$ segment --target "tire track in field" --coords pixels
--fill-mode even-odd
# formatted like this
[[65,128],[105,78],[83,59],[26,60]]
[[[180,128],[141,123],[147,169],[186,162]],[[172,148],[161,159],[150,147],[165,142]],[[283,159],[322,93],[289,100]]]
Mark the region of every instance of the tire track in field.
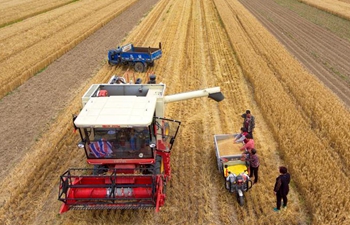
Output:
[[[172,155],[172,161],[179,165],[172,168],[178,171],[177,175],[172,181],[172,186],[177,194],[177,199],[173,206],[176,208],[181,208],[181,205],[186,205],[188,209],[181,213],[183,217],[187,221],[199,221],[199,213],[190,213],[193,212],[198,212],[199,203],[198,194],[201,195],[201,190],[196,183],[198,174],[198,168],[194,152],[196,149],[194,142],[195,133],[193,128],[198,124],[190,119],[197,113],[197,109],[192,107],[195,100],[185,100],[185,101],[170,103],[173,107],[178,108],[181,113],[181,116],[175,114],[172,118],[182,121],[181,129],[177,139],[178,142],[173,150],[180,157],[175,159],[176,155]],[[174,5],[174,10],[182,8],[183,13],[182,20],[179,21],[178,37],[171,45],[179,47],[179,50],[171,53],[177,62],[169,62],[175,65],[172,70],[169,70],[169,75],[172,74],[172,79],[176,82],[168,82],[168,88],[172,94],[190,91],[196,86],[196,79],[194,71],[197,56],[193,54],[195,50],[194,42],[195,38],[194,30],[195,23],[192,18],[196,15],[196,5],[193,1],[185,0]],[[168,49],[174,50],[174,46]]]
[[[186,42],[187,28],[190,15],[191,5],[191,1],[169,1],[169,7],[165,15],[170,22],[162,27],[162,32],[167,37],[164,41],[164,54],[168,56],[162,62],[159,74],[159,81],[167,85],[166,95],[184,92],[190,88],[186,84],[187,74],[182,72],[182,66],[186,63],[187,59],[182,56],[186,50]],[[187,132],[187,124],[182,123],[180,130],[173,147],[171,157],[172,179],[168,184],[169,186],[167,193],[168,194],[167,201],[163,210],[164,214],[168,212],[168,216],[163,216],[162,220],[158,220],[155,222],[166,221],[176,221],[180,225],[179,221],[184,221],[181,223],[186,223],[189,219],[188,211],[184,211],[181,218],[176,218],[182,210],[178,205],[189,201],[189,197],[185,194],[192,186],[190,182],[186,179],[190,174],[192,169],[190,157],[190,153],[185,150],[185,146],[187,146],[192,142],[189,138],[182,135]],[[184,122],[182,118],[186,118],[188,114],[184,108],[184,101],[166,104],[166,117]]]
[[[211,182],[209,179],[205,179],[207,173],[211,170],[209,162],[209,157],[212,152],[210,146],[208,149],[208,136],[207,132],[210,131],[210,124],[212,120],[210,120],[211,111],[210,106],[215,103],[208,99],[202,98],[188,100],[184,102],[187,114],[185,118],[184,122],[188,130],[183,137],[189,139],[188,143],[184,147],[184,151],[189,153],[189,159],[190,170],[186,177],[187,182],[190,183],[188,195],[189,200],[187,204],[190,204],[190,211],[197,212],[191,217],[192,223],[204,224],[211,220],[211,216],[212,210],[204,203],[209,201],[212,192],[206,188]],[[205,88],[209,85],[206,79],[208,73],[206,60],[207,50],[203,45],[206,43],[204,35],[206,28],[202,11],[202,2],[198,1],[192,1],[192,7],[188,27],[186,40],[186,58],[191,58],[186,67],[184,64],[183,71],[188,74],[185,81],[185,86],[189,87],[193,90],[197,90]],[[203,115],[203,111],[208,113]],[[196,203],[191,205],[191,202]]]
[[[232,50],[225,31],[219,22],[219,18],[215,6],[212,1],[205,1],[200,9],[203,16],[203,21],[205,29],[202,36],[205,44],[211,47],[206,48],[207,58],[211,60],[206,60],[206,75],[202,77],[208,83],[213,83],[220,86],[221,92],[225,95],[225,100],[217,104],[211,100],[207,103],[209,107],[205,107],[212,112],[204,118],[206,124],[203,128],[204,133],[202,139],[204,141],[203,150],[207,148],[207,153],[206,167],[210,166],[210,169],[207,168],[208,173],[205,177],[209,177],[211,182],[207,184],[210,187],[208,195],[210,196],[209,205],[212,215],[210,222],[214,224],[225,224],[229,221],[234,222],[238,221],[237,211],[232,203],[234,199],[223,187],[223,179],[217,168],[216,161],[214,141],[214,134],[227,133],[231,133],[236,126],[232,127],[232,121],[226,121],[227,116],[222,115],[226,110],[229,114],[238,109],[229,106],[232,102],[244,102],[237,93],[242,92],[238,85],[238,76],[237,69],[238,65],[233,63],[234,61]],[[232,92],[236,92],[237,98],[231,95]],[[227,219],[228,211],[230,216]]]

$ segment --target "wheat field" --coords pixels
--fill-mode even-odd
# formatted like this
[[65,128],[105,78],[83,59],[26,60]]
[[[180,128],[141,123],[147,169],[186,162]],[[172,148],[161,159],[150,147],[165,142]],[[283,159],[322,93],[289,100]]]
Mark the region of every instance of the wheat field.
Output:
[[[149,13],[132,30],[121,44],[132,43],[138,46],[155,46],[162,42],[163,56],[146,73],[132,74],[146,80],[149,73],[156,73],[157,81],[167,84],[166,95],[210,87],[219,86],[226,99],[218,103],[203,98],[168,104],[166,110],[166,117],[182,121],[182,126],[171,155],[172,178],[168,186],[166,203],[158,214],[150,210],[134,210],[70,211],[59,216],[60,203],[57,198],[59,175],[70,167],[86,167],[84,154],[76,146],[79,136],[72,133],[71,115],[80,112],[81,97],[91,84],[107,82],[112,74],[125,74],[125,67],[111,67],[105,63],[99,71],[76,92],[74,97],[52,122],[48,131],[28,150],[32,154],[27,154],[0,183],[1,196],[0,224],[250,224],[350,224],[350,206],[348,188],[350,184],[350,130],[350,112],[334,94],[302,66],[238,1],[218,0],[159,0]],[[103,24],[131,5],[135,1],[92,1],[86,0],[67,4],[33,18],[1,28],[0,40],[5,48],[0,54],[1,97],[13,90],[99,28]],[[259,170],[260,180],[246,195],[246,205],[240,208],[236,199],[225,190],[223,179],[217,168],[214,150],[213,135],[239,132],[242,121],[240,115],[248,108],[256,118],[254,137],[261,165]],[[275,202],[273,187],[280,165],[287,166],[292,178],[288,209],[279,213],[274,212]],[[24,42],[19,41],[19,33],[32,32]],[[81,19],[88,15],[92,18],[87,21]],[[48,25],[39,28],[38,23]],[[18,61],[25,62],[18,66]],[[341,120],[335,115],[341,115]]]

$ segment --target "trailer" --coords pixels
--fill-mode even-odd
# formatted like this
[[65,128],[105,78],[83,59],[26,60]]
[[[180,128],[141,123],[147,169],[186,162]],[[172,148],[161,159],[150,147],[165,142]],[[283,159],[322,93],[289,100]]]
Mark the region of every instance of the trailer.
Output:
[[143,47],[135,47],[132,43],[119,47],[108,51],[108,63],[111,65],[116,65],[120,64],[133,66],[136,72],[144,72],[148,66],[154,66],[154,61],[162,57],[161,43],[159,43],[159,48]]
[[244,204],[244,192],[246,192],[252,188],[252,182],[249,177],[249,163],[244,159],[250,155],[245,155],[240,149],[242,147],[242,143],[234,143],[235,134],[219,134],[214,136],[215,152],[217,161],[217,165],[219,172],[223,175],[224,179],[225,188],[231,193],[236,194],[237,200],[242,207]]

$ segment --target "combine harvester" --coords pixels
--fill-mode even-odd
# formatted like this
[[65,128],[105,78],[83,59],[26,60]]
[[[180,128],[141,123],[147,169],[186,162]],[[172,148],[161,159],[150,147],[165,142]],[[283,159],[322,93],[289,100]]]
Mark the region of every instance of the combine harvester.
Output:
[[202,97],[208,97],[216,101],[220,101],[224,99],[219,87],[210,88],[165,96],[166,84],[156,84],[154,76],[150,76],[151,80],[146,84],[132,84],[127,83],[123,77],[113,76],[107,84],[93,84],[82,98],[82,109],[79,115],[73,118],[74,128],[79,131],[81,141],[77,146],[84,150],[87,158],[87,163],[93,165],[93,168],[72,168],[61,174],[58,200],[64,202],[59,213],[63,213],[71,209],[122,209],[155,208],[156,213],[164,205],[166,197],[166,186],[171,177],[170,161],[171,157],[171,150],[181,125],[180,121],[164,118],[166,104],[173,102]]

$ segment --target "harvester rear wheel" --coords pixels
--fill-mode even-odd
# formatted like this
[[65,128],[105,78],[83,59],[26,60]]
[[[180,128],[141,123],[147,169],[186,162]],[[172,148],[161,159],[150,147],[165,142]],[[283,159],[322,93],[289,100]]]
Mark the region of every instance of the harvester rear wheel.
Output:
[[136,62],[134,68],[136,72],[144,72],[145,68],[145,65],[141,62]]

